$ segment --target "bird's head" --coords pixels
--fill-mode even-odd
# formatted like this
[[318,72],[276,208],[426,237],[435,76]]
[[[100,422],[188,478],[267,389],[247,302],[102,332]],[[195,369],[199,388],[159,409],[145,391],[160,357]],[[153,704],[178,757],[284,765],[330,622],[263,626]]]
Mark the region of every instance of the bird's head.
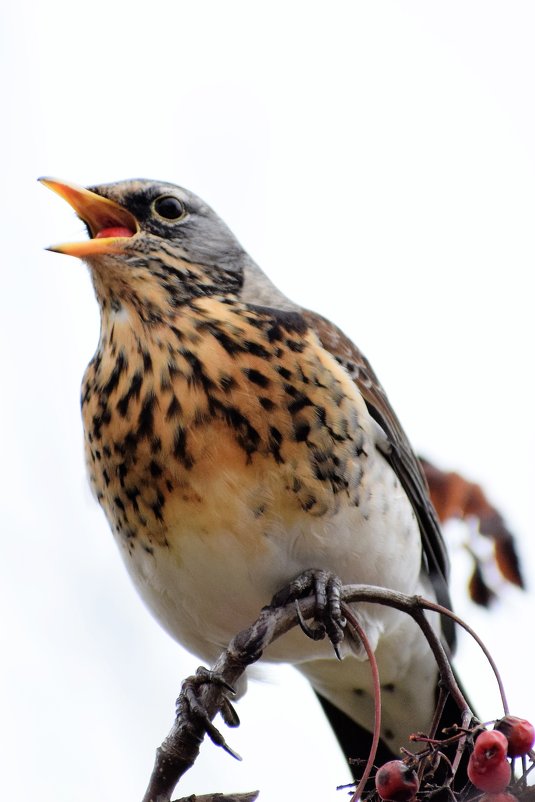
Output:
[[50,250],[82,258],[90,267],[98,298],[102,306],[119,305],[129,302],[145,304],[158,299],[176,306],[200,295],[238,295],[243,284],[246,254],[230,230],[208,205],[191,192],[168,183],[146,180],[131,180],[85,188],[48,178],[41,178],[41,182],[67,200],[87,228],[89,240],[52,246]]

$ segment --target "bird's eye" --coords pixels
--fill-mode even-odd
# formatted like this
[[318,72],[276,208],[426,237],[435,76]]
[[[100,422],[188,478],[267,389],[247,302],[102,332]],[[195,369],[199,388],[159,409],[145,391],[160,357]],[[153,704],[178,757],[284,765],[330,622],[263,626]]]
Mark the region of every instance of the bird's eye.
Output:
[[184,216],[185,212],[184,206],[180,200],[174,196],[166,195],[156,199],[153,205],[155,212],[161,217],[167,220],[177,220]]

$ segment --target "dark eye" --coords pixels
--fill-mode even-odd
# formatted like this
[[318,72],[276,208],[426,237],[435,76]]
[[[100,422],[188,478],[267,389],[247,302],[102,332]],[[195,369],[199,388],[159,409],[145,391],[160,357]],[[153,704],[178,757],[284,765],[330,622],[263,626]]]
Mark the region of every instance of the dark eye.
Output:
[[156,199],[153,205],[156,212],[159,216],[168,220],[177,220],[185,214],[185,208],[181,201],[174,196],[162,196]]

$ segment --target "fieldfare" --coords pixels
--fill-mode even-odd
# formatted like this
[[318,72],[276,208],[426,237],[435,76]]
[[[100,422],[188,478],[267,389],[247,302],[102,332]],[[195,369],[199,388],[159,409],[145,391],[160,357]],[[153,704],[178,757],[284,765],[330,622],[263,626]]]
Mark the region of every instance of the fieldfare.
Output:
[[[52,247],[54,251],[82,258],[88,264],[101,312],[100,340],[84,377],[81,397],[89,477],[135,586],[151,611],[173,637],[204,660],[213,661],[235,633],[248,625],[279,590],[306,569],[327,570],[346,583],[366,583],[433,598],[448,606],[448,558],[422,470],[373,370],[355,345],[330,321],[295,304],[273,285],[211,208],[192,192],[165,182],[133,180],[85,188],[45,178],[42,182],[67,200],[87,227],[89,240]],[[378,660],[383,690],[382,738],[386,748],[396,753],[412,732],[428,730],[435,706],[437,667],[423,635],[408,615],[382,605],[359,606],[359,615]],[[362,648],[348,637],[340,645],[340,662],[328,642],[313,642],[296,628],[268,648],[264,659],[292,663],[312,682],[347,754],[354,757],[373,716],[371,675]]]

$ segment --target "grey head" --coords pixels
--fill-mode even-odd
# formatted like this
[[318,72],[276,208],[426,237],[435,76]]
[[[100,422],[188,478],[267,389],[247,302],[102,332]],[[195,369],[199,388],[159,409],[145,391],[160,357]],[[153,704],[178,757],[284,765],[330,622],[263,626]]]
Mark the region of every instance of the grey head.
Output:
[[[167,182],[142,179],[133,179],[88,187],[89,192],[108,199],[124,209],[134,218],[140,235],[127,244],[126,251],[133,260],[138,249],[140,258],[150,258],[150,253],[156,245],[161,246],[161,251],[178,257],[188,263],[192,263],[228,273],[237,279],[240,301],[290,310],[295,310],[299,308],[280,291],[276,287],[245,251],[233,233],[211,207],[191,191]],[[85,220],[90,237],[95,237],[97,233],[92,225]]]

